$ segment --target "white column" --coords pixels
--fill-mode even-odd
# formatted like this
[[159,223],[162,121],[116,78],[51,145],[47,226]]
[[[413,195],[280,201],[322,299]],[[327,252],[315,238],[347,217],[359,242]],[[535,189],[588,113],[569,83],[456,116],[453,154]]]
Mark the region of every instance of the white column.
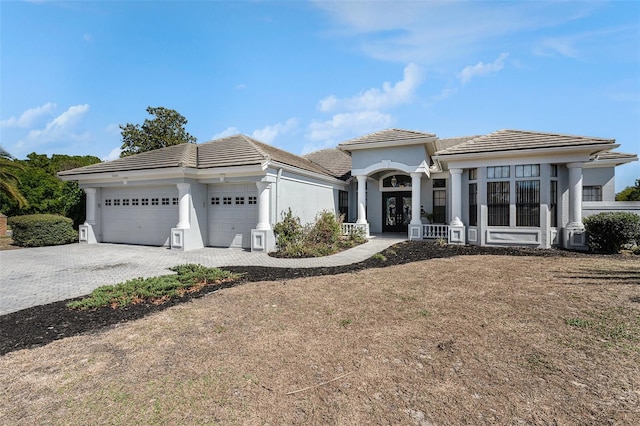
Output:
[[358,213],[357,224],[367,224],[366,211],[366,187],[367,175],[359,175],[356,176],[358,184],[357,195],[358,193]]
[[411,225],[421,225],[420,213],[421,205],[421,181],[422,173],[417,172],[415,173],[411,173],[412,181],[412,204]]
[[451,179],[451,215],[452,219],[449,225],[462,225],[461,219],[462,215],[462,169],[450,169]]
[[258,190],[259,195],[258,200],[258,222],[256,228],[258,230],[271,230],[271,227],[269,219],[270,201],[270,188],[271,184],[268,182],[264,182],[260,181],[256,183]]
[[570,163],[566,165],[569,170],[569,222],[568,227],[581,228],[583,227],[582,218],[582,171],[583,163]]
[[175,228],[184,229],[190,229],[190,215],[191,195],[190,190],[192,185],[188,183],[178,183],[177,186],[179,194],[179,206],[178,204],[179,212],[179,221]]
[[85,188],[84,190],[86,194],[86,216],[85,225],[96,225],[96,208],[97,204],[96,195],[96,188]]

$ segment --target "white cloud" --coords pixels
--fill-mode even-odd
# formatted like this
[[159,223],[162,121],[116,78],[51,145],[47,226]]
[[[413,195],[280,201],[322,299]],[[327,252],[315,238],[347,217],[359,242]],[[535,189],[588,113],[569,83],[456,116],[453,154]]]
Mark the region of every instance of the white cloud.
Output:
[[313,121],[309,126],[306,137],[315,143],[305,146],[303,150],[305,153],[311,151],[313,146],[318,145],[318,142],[322,141],[322,146],[328,146],[346,138],[364,134],[390,127],[393,123],[394,119],[391,115],[382,113],[377,111],[364,111],[360,112],[335,114],[330,120],[324,121]]
[[19,118],[11,117],[8,119],[0,121],[0,127],[8,127],[29,128],[37,124],[41,118],[51,115],[56,107],[56,104],[50,102],[41,106],[28,109],[21,114]]
[[120,147],[116,147],[111,151],[110,152],[107,156],[102,158],[102,161],[111,161],[120,158],[121,149]]
[[241,132],[239,130],[237,127],[229,127],[221,132],[217,133],[212,136],[212,140],[215,140],[235,135]]
[[318,105],[318,109],[323,112],[329,112],[337,110],[359,111],[366,110],[381,110],[393,108],[402,104],[409,103],[414,99],[416,90],[424,80],[422,70],[417,65],[410,63],[405,67],[402,80],[393,85],[388,82],[383,82],[382,89],[372,88],[350,98],[340,99],[333,95],[331,95],[321,100]]
[[28,135],[27,138],[32,141],[46,142],[59,139],[65,137],[70,137],[76,139],[78,135],[72,132],[75,125],[80,119],[90,108],[88,104],[83,104],[71,107],[48,123],[43,130],[31,130]]
[[268,144],[272,144],[279,135],[285,134],[289,133],[293,131],[297,128],[299,120],[296,118],[290,118],[284,123],[278,123],[274,125],[270,125],[266,126],[262,129],[257,129],[252,133],[252,137]]
[[460,81],[464,84],[468,83],[473,77],[487,74],[497,72],[503,69],[505,60],[508,56],[508,53],[502,53],[496,60],[491,63],[485,64],[482,61],[474,65],[465,67],[459,75]]
[[93,41],[93,37],[92,35],[88,33],[84,33],[83,38],[84,41],[87,42],[91,42]]
[[350,38],[355,46],[371,57],[382,60],[408,63],[413,61],[422,64],[437,64],[455,63],[470,55],[483,51],[493,41],[525,34],[529,36],[539,30],[557,26],[589,16],[602,5],[590,2],[418,2],[387,2],[363,1],[337,2],[315,1],[315,5],[326,12],[336,23],[332,35],[343,39]]

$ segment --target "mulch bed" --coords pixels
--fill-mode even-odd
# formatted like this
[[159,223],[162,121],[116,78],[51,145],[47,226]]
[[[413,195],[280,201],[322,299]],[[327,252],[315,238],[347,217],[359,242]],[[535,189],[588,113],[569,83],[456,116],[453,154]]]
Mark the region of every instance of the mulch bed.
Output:
[[171,299],[160,305],[149,303],[141,303],[121,309],[104,308],[92,310],[73,310],[65,307],[72,299],[34,307],[0,316],[0,355],[18,350],[41,346],[63,338],[96,331],[141,318],[147,315],[210,293],[247,282],[270,281],[355,272],[370,268],[385,267],[436,258],[443,258],[464,255],[493,255],[563,257],[581,257],[594,255],[553,249],[548,250],[523,248],[440,245],[430,242],[401,242],[381,252],[381,256],[374,256],[362,262],[344,266],[311,268],[277,268],[244,266],[240,267],[224,267],[223,269],[243,274],[243,278],[237,281],[216,286],[206,287],[196,292]]

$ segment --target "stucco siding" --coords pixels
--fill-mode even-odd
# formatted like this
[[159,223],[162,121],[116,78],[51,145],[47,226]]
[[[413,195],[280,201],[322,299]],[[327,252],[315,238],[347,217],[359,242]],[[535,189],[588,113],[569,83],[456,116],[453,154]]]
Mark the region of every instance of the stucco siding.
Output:
[[336,214],[337,207],[334,201],[334,188],[328,185],[310,184],[310,183],[286,177],[282,177],[278,184],[278,210],[275,222],[279,222],[282,218],[282,213],[291,208],[293,215],[299,217],[303,224],[313,222],[317,214],[323,210],[328,210]]
[[385,148],[378,148],[367,150],[358,150],[352,152],[352,169],[364,169],[374,164],[384,161],[390,160],[412,166],[417,166],[424,161],[428,159],[428,155],[423,145],[418,145],[414,146],[397,147]]
[[600,186],[602,189],[602,201],[615,201],[615,172],[614,167],[601,167],[599,168],[583,168],[583,186]]

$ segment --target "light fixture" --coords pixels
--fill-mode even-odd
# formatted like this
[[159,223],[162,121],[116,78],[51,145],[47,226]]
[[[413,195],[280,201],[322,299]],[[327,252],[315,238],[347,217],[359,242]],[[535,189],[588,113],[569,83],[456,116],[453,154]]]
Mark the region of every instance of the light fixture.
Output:
[[391,185],[392,187],[396,187],[397,183],[397,180],[395,175],[393,175],[391,181]]

